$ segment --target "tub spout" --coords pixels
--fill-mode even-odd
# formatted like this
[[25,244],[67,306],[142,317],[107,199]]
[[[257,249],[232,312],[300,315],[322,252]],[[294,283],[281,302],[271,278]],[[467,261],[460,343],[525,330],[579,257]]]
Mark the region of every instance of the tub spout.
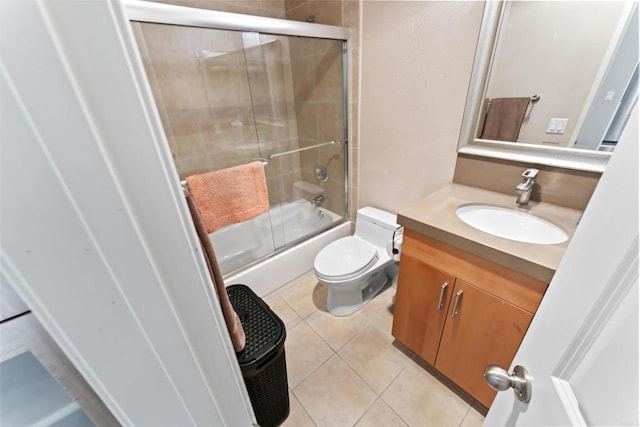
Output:
[[321,194],[315,197],[310,200],[311,205],[315,207],[320,206],[324,201],[325,200],[325,196]]

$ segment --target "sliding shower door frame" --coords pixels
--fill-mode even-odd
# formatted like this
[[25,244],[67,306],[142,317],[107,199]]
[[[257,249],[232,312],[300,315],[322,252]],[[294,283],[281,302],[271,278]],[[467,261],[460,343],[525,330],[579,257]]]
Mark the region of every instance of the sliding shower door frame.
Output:
[[204,28],[257,32],[270,34],[322,38],[349,41],[351,32],[350,28],[336,26],[241,14],[208,10],[137,0],[124,0],[123,2],[128,18],[132,21],[190,26]]
[[[222,30],[228,30],[268,34],[339,40],[343,42],[342,64],[343,68],[343,88],[344,118],[343,134],[344,182],[344,206],[343,219],[348,220],[350,210],[349,181],[348,128],[349,124],[348,79],[348,49],[351,37],[351,28],[282,19],[216,11],[138,0],[122,0],[129,21],[175,25]],[[294,245],[286,245],[285,249]],[[319,233],[327,230],[322,228]]]

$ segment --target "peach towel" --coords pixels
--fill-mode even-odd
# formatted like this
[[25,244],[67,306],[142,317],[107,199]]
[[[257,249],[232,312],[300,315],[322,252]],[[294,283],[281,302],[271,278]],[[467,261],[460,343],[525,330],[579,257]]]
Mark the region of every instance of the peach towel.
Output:
[[232,305],[231,305],[213,247],[198,211],[188,191],[185,191],[187,203],[197,232],[208,268],[210,276],[214,285],[214,289],[218,298],[229,334],[235,351],[239,352],[243,350],[245,346],[246,337],[240,320]]
[[187,186],[208,233],[212,232],[224,226],[253,218],[269,210],[269,202],[264,169],[260,160],[251,163],[217,171],[186,177]]

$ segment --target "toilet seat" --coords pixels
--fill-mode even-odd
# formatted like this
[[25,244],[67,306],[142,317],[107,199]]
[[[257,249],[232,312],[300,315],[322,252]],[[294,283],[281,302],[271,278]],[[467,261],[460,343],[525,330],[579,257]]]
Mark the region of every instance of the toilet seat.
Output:
[[328,281],[348,280],[357,276],[371,267],[378,261],[378,252],[374,246],[360,239],[350,236],[336,240],[329,244],[319,252],[314,262],[314,270],[319,279],[330,280]]

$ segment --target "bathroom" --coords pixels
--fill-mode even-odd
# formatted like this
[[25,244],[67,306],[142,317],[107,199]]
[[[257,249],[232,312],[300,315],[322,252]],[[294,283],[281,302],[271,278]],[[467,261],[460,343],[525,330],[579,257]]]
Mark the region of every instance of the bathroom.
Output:
[[[395,6],[385,2],[296,2],[290,13],[300,13],[299,21],[313,15],[318,23],[337,24],[353,28],[349,61],[349,199],[349,217],[353,218],[356,207],[374,206],[395,212],[401,211],[454,180],[473,180],[478,185],[491,185],[480,181],[498,176],[508,189],[501,192],[510,193],[525,167],[508,161],[477,162],[469,155],[457,157],[457,147],[484,4],[479,2],[403,3]],[[105,184],[79,200],[77,206],[103,252],[127,249],[122,255],[132,255],[133,250],[122,242],[106,248],[100,239],[108,239],[109,228],[118,225],[118,216],[103,218],[100,211],[91,209],[99,188],[104,198],[111,197],[111,185],[120,191],[112,204],[134,213],[129,226],[132,234],[145,239],[147,251],[147,273],[160,275],[171,303],[170,308],[157,293],[158,287],[147,281],[136,290],[114,288],[117,295],[126,295],[115,306],[133,308],[148,340],[154,343],[154,353],[177,384],[191,384],[186,377],[175,376],[170,360],[162,359],[180,347],[183,356],[191,354],[174,343],[186,343],[200,363],[200,370],[194,368],[191,379],[206,390],[207,378],[215,369],[211,361],[196,354],[219,354],[220,361],[229,355],[198,338],[200,315],[207,316],[207,307],[194,302],[187,294],[208,298],[206,292],[192,284],[201,279],[194,267],[169,271],[165,266],[180,261],[196,263],[175,247],[172,254],[161,253],[164,242],[183,239],[183,229],[167,227],[161,234],[153,231],[173,218],[179,225],[184,223],[165,208],[177,197],[172,189],[165,194],[160,188],[171,187],[164,172],[171,159],[147,147],[124,155],[125,146],[96,144],[109,160],[92,165],[87,161],[86,170],[76,173],[104,173],[105,168],[118,176],[117,184]],[[79,9],[72,12],[47,6],[47,28],[55,28],[58,49],[71,39],[76,24],[72,17],[82,17],[87,26],[79,31],[94,27],[111,34],[103,20],[90,21],[92,10]],[[106,138],[118,140],[119,130],[134,117],[146,121],[133,106],[143,103],[148,110],[153,106],[134,97],[129,99],[112,100],[120,105],[116,115],[93,123],[87,138]],[[541,171],[540,180],[547,174],[549,195],[559,195],[572,182],[582,177],[578,172],[563,173],[557,168],[549,167]],[[162,333],[152,326],[156,316],[143,310],[149,303],[160,310],[174,310],[184,330],[174,329]],[[58,304],[41,310],[52,315],[48,320],[64,329],[66,340],[81,339],[83,331],[70,328],[55,316],[66,309],[79,316],[77,308],[58,300]],[[69,142],[49,151],[49,156],[63,156],[64,150],[71,150],[88,160],[97,155],[90,146]],[[105,60],[118,52],[106,50],[89,62],[98,74],[107,69],[116,76],[117,67]],[[251,3],[245,7],[234,1],[232,11],[255,15],[269,12],[272,2]],[[77,196],[87,189],[58,163],[68,193]],[[97,109],[98,89],[92,88],[77,109]],[[570,192],[570,198],[586,204],[595,183]],[[96,39],[80,40],[76,37],[66,54],[68,68],[76,59],[72,47],[81,48],[83,43],[101,43]],[[116,278],[123,279],[129,261],[125,258],[110,264]],[[73,70],[75,91],[89,90],[81,70]],[[103,16],[122,17],[120,11],[99,3],[93,6]],[[52,109],[63,98],[54,93],[45,106]],[[184,282],[184,294],[171,291],[170,283]],[[189,411],[206,410],[184,396]],[[82,372],[94,384],[99,382],[86,367]],[[173,333],[172,346],[163,346],[163,337]],[[68,288],[72,295],[83,298],[82,288]],[[234,409],[240,407],[245,398],[240,397],[230,404]],[[474,170],[472,174],[456,168],[457,162]],[[139,194],[143,188],[157,188],[153,195]],[[160,166],[141,160],[160,157]],[[88,366],[92,355],[82,346]],[[216,389],[208,391],[225,403]],[[110,387],[116,387],[117,376],[114,372]],[[35,293],[46,296],[46,286]],[[28,300],[36,302],[39,297],[31,295]],[[102,97],[109,99],[108,87]],[[85,55],[91,55],[90,49],[84,49]]]

